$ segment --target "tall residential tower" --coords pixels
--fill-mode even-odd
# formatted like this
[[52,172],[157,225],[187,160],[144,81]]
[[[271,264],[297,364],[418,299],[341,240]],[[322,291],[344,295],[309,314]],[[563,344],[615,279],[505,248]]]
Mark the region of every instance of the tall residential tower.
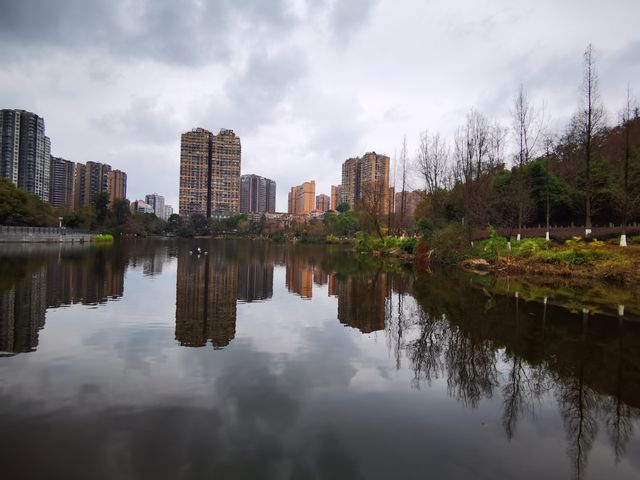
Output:
[[315,180],[311,180],[298,186],[292,187],[288,195],[288,213],[297,214],[301,214],[311,212],[315,209]]
[[49,201],[50,191],[50,139],[45,136],[45,126],[43,118],[33,113],[22,110],[5,109],[0,111],[0,176],[7,179],[19,188],[34,194],[44,201]]
[[275,213],[276,184],[275,181],[257,175],[249,174],[241,176],[241,192],[240,211],[243,213]]
[[240,138],[231,130],[221,129],[217,136],[202,128],[197,128],[181,135],[181,151],[179,213],[187,216],[194,213],[200,213],[210,217],[222,217],[237,214],[240,210],[240,179],[241,149]]
[[388,156],[373,152],[364,154],[362,157],[350,158],[343,163],[342,170],[342,183],[341,202],[347,202],[351,209],[355,209],[363,199],[367,188],[374,188],[381,193],[380,204],[384,213],[388,212],[391,199],[389,185],[389,168],[390,160]]

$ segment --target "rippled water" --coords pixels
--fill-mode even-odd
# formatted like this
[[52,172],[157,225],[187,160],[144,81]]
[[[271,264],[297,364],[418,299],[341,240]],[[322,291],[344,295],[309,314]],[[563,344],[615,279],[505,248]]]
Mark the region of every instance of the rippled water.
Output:
[[[293,246],[237,241],[134,241],[105,248],[82,246],[0,246],[0,462],[3,478],[350,478],[617,478],[640,479],[640,324],[631,311],[619,318],[614,309],[563,308],[553,301],[525,301],[515,284],[498,294],[480,280],[451,271],[418,278],[396,266],[356,258],[345,248]],[[199,246],[209,255],[188,254]]]

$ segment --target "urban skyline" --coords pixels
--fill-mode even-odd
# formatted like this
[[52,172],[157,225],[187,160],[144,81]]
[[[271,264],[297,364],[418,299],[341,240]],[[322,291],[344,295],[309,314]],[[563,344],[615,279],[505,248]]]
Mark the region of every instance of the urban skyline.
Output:
[[[422,130],[438,131],[450,141],[466,112],[473,107],[504,125],[511,125],[510,101],[524,82],[534,100],[546,103],[550,133],[561,133],[576,109],[582,70],[582,51],[591,42],[597,54],[603,103],[608,106],[608,124],[614,124],[628,84],[638,92],[640,77],[636,53],[639,34],[633,25],[637,1],[619,0],[582,9],[541,1],[521,11],[505,0],[489,6],[471,2],[448,4],[411,2],[402,10],[387,0],[368,1],[338,8],[335,2],[324,2],[313,10],[286,0],[276,5],[253,7],[253,3],[224,7],[221,32],[194,20],[193,9],[149,4],[150,14],[132,26],[114,13],[128,4],[115,0],[104,17],[91,14],[97,8],[90,2],[75,10],[67,1],[47,13],[52,17],[36,30],[28,19],[42,18],[34,8],[30,16],[20,16],[20,9],[5,11],[5,21],[16,28],[5,29],[2,45],[6,67],[0,81],[0,105],[36,112],[47,120],[47,133],[54,141],[53,155],[74,160],[88,159],[115,166],[127,172],[131,200],[156,190],[178,209],[179,133],[195,126],[229,126],[243,138],[243,172],[273,178],[280,186],[277,201],[279,211],[285,211],[288,188],[304,179],[315,178],[318,191],[328,193],[330,185],[341,182],[335,173],[345,158],[373,149],[393,157],[406,133],[412,154]],[[157,24],[151,19],[172,19],[181,19],[193,28],[166,31],[172,24]],[[245,28],[254,28],[250,42],[235,41]],[[382,31],[394,31],[398,34],[383,41]],[[131,49],[122,49],[121,38],[131,40]],[[81,46],[72,40],[89,33]],[[543,36],[532,20],[545,24]],[[405,75],[394,74],[402,63]],[[162,78],[164,82],[148,82],[149,78]],[[602,23],[616,28],[599,28]]]
[[98,162],[88,161],[84,164],[51,155],[51,139],[46,135],[44,117],[29,111],[17,109],[1,109],[0,114],[0,175],[21,189],[35,195],[41,200],[49,203],[56,208],[67,211],[74,211],[92,203],[96,195],[106,193],[110,206],[116,199],[126,199],[127,181],[127,174],[120,170],[113,170],[110,165]]
[[[91,203],[97,194],[106,193],[111,206],[116,199],[127,199],[127,173],[100,162],[88,161],[84,164],[50,154],[51,140],[45,134],[44,118],[34,113],[23,110],[0,109],[0,174],[24,190],[35,194],[56,208],[68,211],[75,211]],[[210,216],[226,216],[241,213],[276,213],[276,181],[254,174],[240,174],[240,138],[231,130],[222,128],[217,136],[200,126],[182,134],[183,142],[181,157],[184,173],[180,177],[180,190],[184,192],[182,206],[185,213],[192,213],[186,205],[189,196],[193,208]],[[288,213],[305,213],[335,209],[344,199],[342,185],[331,185],[331,195],[315,192],[315,179],[290,188]],[[145,195],[145,199],[130,199],[132,212],[153,213],[165,221],[174,212],[170,204],[165,208],[164,196],[154,193]],[[388,184],[388,164],[385,180]]]

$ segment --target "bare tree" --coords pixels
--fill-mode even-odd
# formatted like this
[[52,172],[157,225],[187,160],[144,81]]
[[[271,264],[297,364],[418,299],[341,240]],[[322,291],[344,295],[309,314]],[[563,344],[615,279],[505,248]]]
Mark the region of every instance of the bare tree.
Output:
[[491,128],[487,119],[484,115],[473,108],[467,115],[465,124],[458,129],[454,137],[454,164],[456,182],[462,190],[462,203],[465,216],[470,224],[482,225],[487,221],[490,188],[490,182],[486,174],[492,171],[492,163],[490,155],[491,149]]
[[635,109],[637,113],[637,108],[633,99],[630,88],[628,85],[626,100],[620,118],[622,126],[624,129],[624,142],[623,187],[622,210],[623,221],[622,222],[622,234],[620,240],[620,246],[627,246],[626,237],[627,225],[629,221],[630,199],[629,176],[629,165],[631,154],[630,135],[632,115]]
[[530,103],[527,93],[523,85],[521,85],[514,100],[514,105],[512,113],[513,121],[512,128],[516,145],[516,163],[517,167],[515,180],[518,186],[518,196],[517,200],[518,216],[518,233],[521,234],[522,227],[525,220],[525,213],[524,204],[530,195],[530,185],[527,184],[524,172],[524,168],[531,160],[536,153],[539,141],[542,136],[543,124],[544,120],[543,115],[535,106]]
[[597,135],[601,133],[605,126],[605,110],[600,100],[599,89],[599,81],[597,73],[592,45],[590,43],[584,53],[584,74],[581,92],[581,104],[579,110],[573,118],[572,125],[579,136],[584,150],[585,168],[585,235],[590,235],[592,224],[592,210],[593,188],[591,174],[594,140]]
[[406,186],[407,164],[408,151],[407,148],[407,139],[405,134],[403,140],[402,145],[400,153],[400,160],[401,176],[400,215],[397,234],[399,234],[399,230],[405,228],[405,213],[407,200],[406,195]]
[[395,192],[396,184],[397,162],[397,153],[395,150],[394,152],[392,164],[393,166],[393,173],[392,184],[390,188],[390,192],[388,197],[387,214],[387,226],[389,231],[391,231],[394,225],[395,217]]
[[493,170],[498,167],[504,165],[506,140],[508,133],[508,129],[497,122],[489,127],[489,138],[488,161],[487,166],[488,170]]
[[546,169],[545,174],[545,216],[546,232],[545,237],[548,242],[550,239],[550,187],[551,165],[551,157],[555,142],[554,136],[546,135],[544,138],[545,166]]
[[363,218],[381,239],[383,238],[382,225],[382,218],[386,211],[389,192],[389,187],[385,183],[383,178],[365,183],[362,188],[362,195],[356,207],[360,211]]
[[449,148],[446,141],[437,133],[430,138],[427,129],[421,135],[415,161],[415,168],[423,181],[425,186],[425,193],[430,197],[434,218],[439,210],[438,192],[445,187],[446,178],[448,169],[449,152]]

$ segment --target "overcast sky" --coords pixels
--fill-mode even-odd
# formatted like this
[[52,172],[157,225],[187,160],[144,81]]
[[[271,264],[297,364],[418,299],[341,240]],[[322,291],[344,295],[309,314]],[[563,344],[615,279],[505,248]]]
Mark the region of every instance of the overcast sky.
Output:
[[640,1],[636,0],[466,0],[454,1],[404,0],[181,0],[0,0],[0,108],[22,108],[44,116],[54,155],[81,162],[90,160],[108,163],[128,173],[128,196],[132,201],[154,191],[164,195],[177,211],[180,134],[198,126],[214,131],[231,127],[242,139],[242,173],[256,173],[276,180],[278,189],[277,210],[286,212],[286,194],[291,186],[315,178],[318,193],[329,193],[330,185],[339,183],[343,159],[372,150],[394,156],[406,134],[412,156],[421,130],[438,131],[449,138],[472,106],[509,127],[512,99],[522,82],[534,101],[545,102],[549,128],[560,132],[577,106],[582,73],[582,54],[589,41],[594,45],[604,101],[610,123],[615,123],[628,83],[640,94]]

